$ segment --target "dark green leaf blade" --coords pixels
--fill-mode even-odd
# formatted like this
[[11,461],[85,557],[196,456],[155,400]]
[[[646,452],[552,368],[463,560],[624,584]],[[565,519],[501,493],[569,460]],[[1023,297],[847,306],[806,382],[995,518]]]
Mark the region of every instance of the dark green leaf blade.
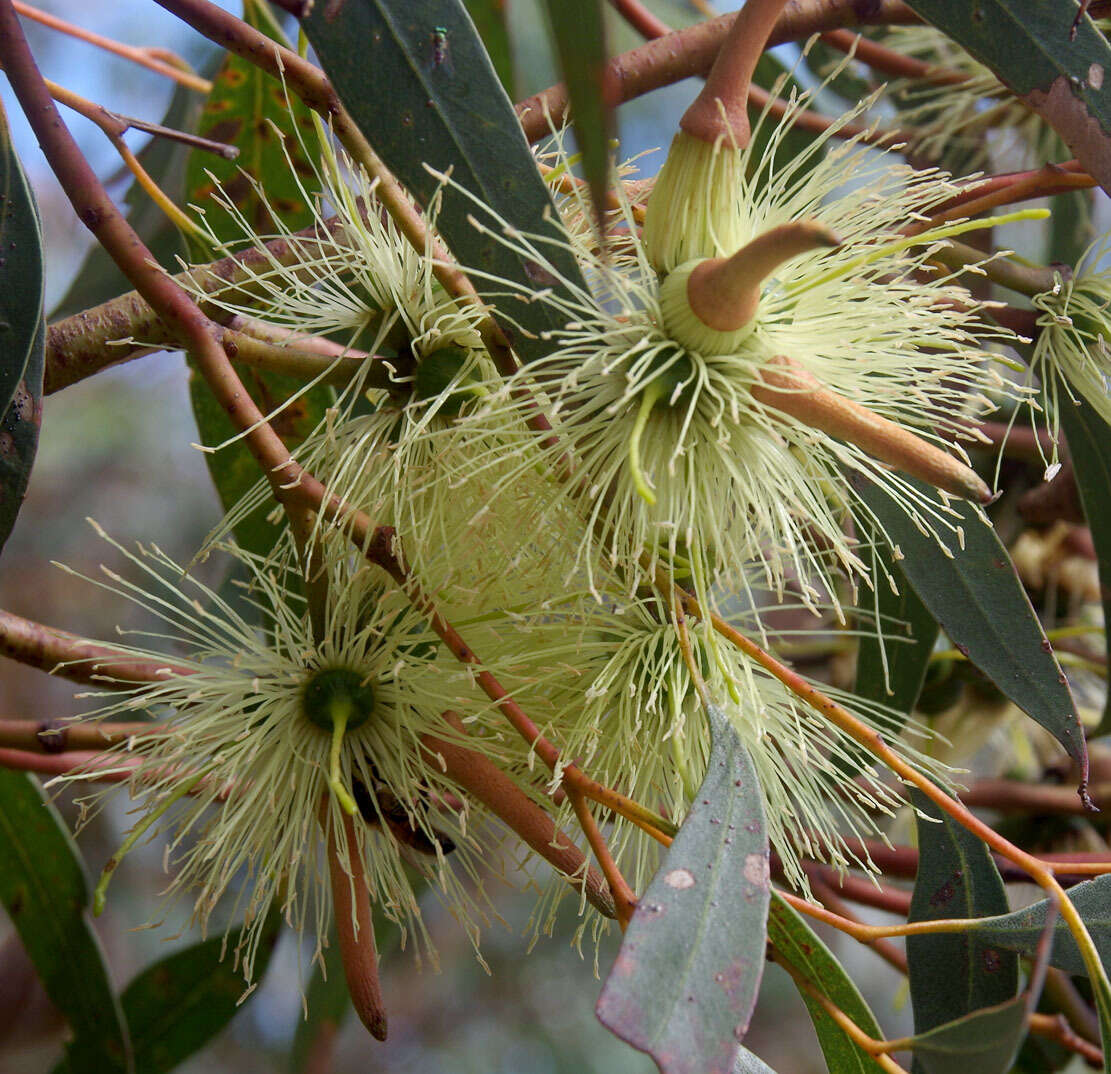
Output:
[[[882,526],[895,549],[900,566],[921,599],[954,644],[1019,707],[1054,736],[1081,768],[1082,779],[1087,780],[1088,757],[1082,729],[1068,684],[1012,564],[1009,554],[993,529],[981,521],[972,505],[961,502],[951,505],[959,513],[964,548],[952,533],[943,536],[948,556],[933,536],[922,533],[905,511],[875,485],[859,478],[853,484],[865,505]],[[905,477],[926,497],[931,491],[928,486]]]
[[100,945],[85,914],[90,891],[75,847],[53,807],[47,802],[37,782],[29,775],[0,769],[0,896],[51,1000],[68,1020],[73,1036],[62,1068],[69,1074],[108,1074],[133,1070],[127,1028],[109,980]]
[[[241,57],[229,53],[217,74],[197,130],[204,137],[236,146],[241,152],[233,162],[194,149],[188,156],[185,181],[189,200],[205,207],[206,223],[218,240],[228,242],[243,238],[242,228],[227,210],[211,201],[216,182],[258,234],[274,231],[273,210],[292,231],[306,226],[313,220],[312,208],[305,201],[294,170],[308,173],[311,169],[293,128],[312,145],[316,138],[309,110],[297,99],[288,102],[281,83]],[[204,456],[224,508],[230,510],[260,479],[259,467],[241,441]],[[333,399],[330,388],[319,385],[282,408],[271,424],[291,449],[319,424]],[[190,381],[190,396],[201,442],[216,447],[236,435],[238,431],[195,370]],[[239,369],[246,388],[267,414],[302,390],[300,380],[252,368]],[[238,545],[256,554],[268,555],[281,531],[261,509],[241,520],[233,529]],[[261,0],[245,0],[245,21],[287,45],[279,25]],[[256,180],[267,193],[268,206],[248,178]],[[202,251],[202,261],[214,255],[211,251]]]
[[908,0],[908,5],[929,22],[940,28],[990,69],[1013,92],[1056,129],[1088,172],[1098,180],[1105,191],[1111,191],[1111,97],[1104,88],[1105,75],[1111,72],[1111,46],[1087,16],[1076,25],[1075,38],[1070,33],[1079,9],[1075,0],[979,0],[972,5],[965,0]]
[[[1012,953],[968,933],[907,936],[906,948],[915,1028],[919,1035],[983,1008],[1011,1000],[1018,991],[1018,960]],[[919,851],[919,864],[908,921],[987,917],[1004,913],[1009,909],[1005,889],[987,846],[951,819],[918,791],[913,791],[911,801],[920,814],[916,816]]]
[[546,0],[546,7],[555,42],[562,76],[567,86],[576,138],[582,157],[584,174],[588,184],[597,219],[601,221],[605,208],[605,197],[609,174],[609,144],[615,129],[613,97],[606,67],[608,56],[606,25],[601,0]]
[[[880,1027],[856,986],[826,946],[796,911],[773,891],[768,920],[768,939],[776,951],[776,959],[784,959],[804,975],[814,988],[829,999],[866,1033],[876,1039],[883,1038]],[[858,1046],[834,1020],[817,1000],[803,991],[802,996],[811,1018],[829,1070],[842,1074],[876,1074],[881,1069],[875,1059]]]
[[511,98],[516,96],[517,90],[514,60],[508,22],[508,6],[504,0],[464,0],[468,12],[485,47],[495,71],[503,87]]
[[730,1074],[754,1004],[763,968],[769,895],[768,852],[762,793],[750,758],[724,713],[712,706],[707,710],[713,738],[707,773],[683,825],[639,903],[595,1009],[600,1021],[621,1039],[652,1056],[663,1074]]
[[1007,1074],[1012,1068],[1012,1064],[1025,1035],[1026,1011],[1026,995],[1011,1000],[952,1021],[912,1038],[916,1062],[926,1074]]
[[[974,932],[969,934],[976,942],[1010,950],[1032,958],[1047,921],[1048,900],[1043,900],[1032,905],[1009,914],[993,917],[978,924]],[[1069,897],[1081,915],[1095,944],[1101,960],[1105,966],[1111,965],[1111,874],[1075,885],[1069,891]],[[1087,975],[1087,968],[1066,923],[1058,916],[1053,924],[1054,937],[1048,963],[1073,975]]]
[[22,381],[40,330],[43,314],[44,266],[41,229],[35,201],[12,142],[6,115],[0,106],[0,257],[0,412],[7,411]]
[[43,377],[45,354],[45,326],[40,308],[40,321],[21,380],[0,422],[0,549],[4,545],[14,526],[28,486],[41,430]]
[[[1105,623],[1111,624],[1111,450],[1111,429],[1090,404],[1078,395],[1075,406],[1069,399],[1069,395],[1062,384],[1059,389],[1061,423],[1065,432],[1081,502],[1088,520],[1098,563]],[[1111,733],[1111,691],[1107,696],[1101,721],[1094,734],[1099,735]],[[1111,634],[1107,634],[1108,654],[1111,655]]]
[[[131,1028],[135,1074],[166,1074],[221,1032],[242,1007],[241,1001],[247,987],[231,956],[242,935],[238,930],[225,937],[215,937],[175,953],[148,966],[129,983],[120,1000]],[[272,911],[262,936],[254,966],[256,984],[264,975],[280,929],[280,914]]]
[[[452,180],[507,223],[537,237],[552,270],[473,227],[471,216],[486,216],[457,189],[445,188],[437,222],[438,230],[458,261],[466,268],[506,279],[529,294],[541,287],[567,292],[563,280],[587,290],[572,254],[558,245],[561,231],[553,222],[556,212],[510,102],[460,0],[445,0],[435,5],[414,4],[407,0],[348,0],[342,5],[317,3],[301,23],[331,81],[361,132],[421,206],[431,204],[441,185],[425,164],[442,174],[450,169]],[[524,331],[502,322],[518,353],[526,362],[546,352],[544,333],[565,326],[551,303],[507,299],[502,285],[476,283],[500,295],[497,307]],[[501,226],[486,218],[482,222],[498,230]]]

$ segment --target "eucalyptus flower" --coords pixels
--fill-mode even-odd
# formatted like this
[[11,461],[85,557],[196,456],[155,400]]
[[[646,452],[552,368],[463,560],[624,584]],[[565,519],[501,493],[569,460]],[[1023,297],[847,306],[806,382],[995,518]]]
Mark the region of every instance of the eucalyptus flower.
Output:
[[1059,438],[1059,410],[1081,395],[1106,422],[1111,423],[1111,272],[1101,266],[1108,253],[1107,243],[1102,241],[1087,249],[1074,274],[1055,273],[1055,288],[1032,298],[1033,305],[1040,313],[1037,323],[1041,330],[1037,337],[1031,363],[1031,374],[1037,376],[1051,401],[1050,420],[1055,445],[1053,458],[1056,459],[1056,442]]
[[[532,436],[532,449],[507,469],[503,453],[486,451],[484,466],[500,468],[499,490],[539,467],[552,475],[545,492],[553,512],[578,511],[582,521],[575,564],[593,584],[600,561],[624,571],[631,592],[660,568],[691,578],[701,600],[714,589],[745,587],[744,563],[756,561],[763,581],[779,593],[791,577],[812,603],[834,598],[836,573],[867,580],[868,571],[848,530],[850,514],[882,530],[844,475],[874,482],[925,530],[951,528],[945,497],[956,495],[987,503],[992,495],[955,446],[965,421],[993,406],[986,393],[1007,390],[983,341],[1010,337],[980,320],[981,307],[953,279],[929,272],[931,251],[949,236],[981,225],[962,221],[909,236],[904,230],[955,193],[958,187],[938,171],[916,172],[852,140],[838,144],[828,132],[796,159],[784,161],[780,143],[809,99],[803,95],[784,119],[739,153],[741,177],[733,191],[706,190],[706,199],[731,200],[744,247],[680,264],[663,277],[641,238],[633,209],[618,187],[620,237],[611,258],[572,227],[561,245],[577,256],[587,287],[561,276],[549,251],[560,244],[511,228],[474,198],[474,224],[548,272],[557,285],[528,297],[557,309],[564,327],[549,333],[550,351],[508,380],[487,382],[483,401],[460,417],[462,435],[481,440],[524,422],[537,407],[553,426]],[[922,493],[903,473],[926,478],[942,490],[937,496]],[[573,191],[563,213],[584,214],[583,195]],[[489,290],[526,289],[504,280],[490,280]]]
[[[100,720],[146,708],[164,717],[113,751],[140,815],[126,844],[162,832],[168,839],[167,864],[174,872],[165,893],[172,900],[191,899],[193,921],[205,929],[224,898],[247,928],[237,955],[249,980],[266,914],[276,907],[295,931],[313,930],[319,952],[332,908],[324,843],[335,840],[340,861],[361,861],[372,905],[434,957],[415,894],[413,875],[423,876],[475,943],[488,912],[483,886],[493,833],[422,749],[422,734],[449,741],[454,733],[441,714],[447,709],[483,707],[468,675],[439,645],[419,613],[367,563],[336,552],[323,557],[328,599],[315,628],[290,570],[228,547],[251,580],[236,602],[187,575],[154,546],[129,551],[112,541],[140,578],[135,582],[105,568],[106,579],[95,584],[134,602],[166,625],[163,632],[143,634],[124,650],[143,660],[170,660],[163,681],[139,685],[104,680],[110,696],[87,717]],[[506,763],[494,739],[471,732],[466,746]],[[344,884],[365,881],[343,866]],[[110,868],[97,891],[102,902]]]

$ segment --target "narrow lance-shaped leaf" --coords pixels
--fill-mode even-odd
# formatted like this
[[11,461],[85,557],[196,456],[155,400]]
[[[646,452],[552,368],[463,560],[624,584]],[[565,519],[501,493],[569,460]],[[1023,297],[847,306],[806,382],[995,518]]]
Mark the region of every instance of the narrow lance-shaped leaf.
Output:
[[916,1068],[928,1074],[1008,1074],[1026,1032],[1026,996],[1022,995],[1003,1003],[983,1009],[915,1036],[913,1042]]
[[908,5],[929,22],[940,28],[988,67],[1013,92],[1054,127],[1089,173],[1098,180],[1105,191],[1111,191],[1111,96],[1103,86],[1111,71],[1111,46],[1086,15],[1073,27],[1079,8],[1075,0],[976,0],[908,0]]
[[45,323],[40,309],[39,326],[32,344],[23,376],[0,422],[0,548],[5,543],[13,528],[27,490],[40,436],[42,413],[42,395],[45,349]]
[[25,774],[0,769],[0,896],[50,999],[68,1021],[72,1034],[61,1069],[68,1074],[110,1074],[133,1071],[127,1028],[110,983],[101,948],[85,913],[89,898],[88,886],[76,849],[55,809],[46,801],[36,780]]
[[[331,81],[361,132],[421,206],[430,206],[442,184],[427,168],[451,173],[452,180],[509,225],[536,237],[551,269],[473,227],[476,205],[458,189],[445,188],[436,227],[457,260],[466,268],[512,281],[529,292],[542,288],[563,289],[560,277],[585,290],[585,283],[554,222],[556,212],[510,102],[460,0],[445,0],[435,5],[414,4],[409,0],[348,0],[344,5],[317,3],[301,23]],[[545,354],[544,332],[564,327],[553,304],[504,298],[504,286],[475,281],[478,288],[500,293],[498,308],[506,315],[502,325],[523,361]]]
[[[238,929],[225,937],[216,937],[188,947],[148,966],[129,983],[120,999],[131,1030],[135,1074],[166,1074],[213,1039],[243,1009],[247,985],[232,955],[243,934]],[[254,966],[256,985],[263,977],[280,930],[280,913],[272,912],[261,938]]]
[[[1075,405],[1070,401],[1068,393],[1061,384],[1059,391],[1061,423],[1066,435],[1075,478],[1097,556],[1105,624],[1111,624],[1111,452],[1107,449],[1111,443],[1111,429],[1090,404],[1078,396]],[[1101,721],[1094,734],[1100,735],[1111,733],[1111,692],[1107,692]],[[1111,657],[1111,632],[1106,635],[1107,652]]]
[[[1066,679],[1017,575],[1008,552],[991,526],[984,523],[969,503],[953,503],[964,544],[952,533],[942,535],[948,555],[933,536],[920,531],[913,520],[870,481],[853,479],[859,495],[884,528],[904,572],[924,604],[956,646],[1018,706],[1054,736],[1080,767],[1082,781],[1087,782],[1088,758],[1083,732]],[[923,495],[930,494],[927,486],[912,481]]]
[[[228,54],[217,75],[201,116],[198,134],[237,147],[241,152],[233,163],[195,149],[188,157],[185,183],[190,201],[205,208],[206,223],[218,240],[229,242],[242,237],[242,231],[229,212],[211,200],[217,183],[258,234],[274,231],[273,212],[293,231],[308,225],[314,218],[290,165],[305,178],[312,172],[297,136],[316,139],[309,110],[296,97],[289,101],[281,83],[239,56]],[[260,478],[258,467],[243,442],[204,456],[224,507],[230,510]],[[287,445],[294,448],[322,419],[333,398],[330,388],[319,385],[280,410],[271,423]],[[237,428],[197,374],[190,380],[190,395],[201,441],[210,446],[221,444],[236,434]],[[245,385],[266,414],[302,390],[303,384],[294,378],[251,368],[240,368]],[[234,536],[241,547],[261,555],[270,553],[280,529],[267,520],[265,511],[258,511],[237,523]],[[287,45],[280,28],[261,0],[245,0],[243,17],[250,24]],[[257,181],[268,196],[265,203],[251,180]]]
[[513,97],[517,92],[514,60],[508,22],[509,10],[505,0],[464,0],[467,10],[484,45],[499,79],[507,94]]
[[555,42],[561,73],[567,86],[576,138],[583,159],[583,168],[598,221],[602,219],[609,176],[609,143],[615,127],[615,119],[611,78],[607,69],[607,36],[602,0],[545,0]]
[[684,823],[637,907],[595,1010],[604,1025],[634,1047],[651,1055],[663,1074],[731,1074],[752,1011],[763,969],[769,895],[768,852],[762,793],[751,760],[726,715],[714,706],[707,708],[713,739],[705,778]]
[[[843,1012],[862,1030],[876,1040],[882,1037],[881,1029],[856,986],[829,950],[795,910],[773,891],[768,920],[768,940],[775,949],[777,959],[786,961],[805,976],[812,986]],[[838,1074],[877,1074],[880,1068],[876,1060],[856,1044],[815,998],[802,992],[829,1070]]]
[[[1018,959],[1011,953],[967,933],[908,936],[906,944],[910,990],[916,1031],[921,1034],[983,1008],[1012,1000],[1018,989]],[[919,849],[918,869],[908,921],[984,917],[1007,911],[1006,890],[986,845],[955,822],[916,790],[911,800],[918,813],[916,821]]]

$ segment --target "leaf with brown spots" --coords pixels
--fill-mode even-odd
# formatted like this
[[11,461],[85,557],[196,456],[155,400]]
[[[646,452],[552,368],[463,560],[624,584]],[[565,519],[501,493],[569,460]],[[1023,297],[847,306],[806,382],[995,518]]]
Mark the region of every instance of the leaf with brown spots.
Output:
[[[187,163],[187,188],[192,202],[205,206],[207,224],[223,242],[243,237],[242,229],[228,212],[211,201],[216,180],[255,231],[265,233],[275,229],[271,209],[291,231],[309,225],[313,216],[296,179],[311,180],[312,170],[294,130],[315,141],[309,110],[295,98],[288,102],[281,83],[238,56],[229,54],[215,79],[213,89],[206,102],[198,134],[238,146],[241,155],[232,162],[193,150]],[[205,458],[224,507],[230,509],[261,479],[260,471],[243,442],[237,442]],[[289,448],[295,447],[322,419],[334,396],[329,388],[320,385],[280,410],[272,424]],[[190,395],[201,441],[208,446],[222,444],[238,431],[194,369],[190,382]],[[243,383],[265,414],[299,393],[303,383],[291,377],[240,368]],[[268,522],[262,509],[235,526],[236,541],[247,550],[264,555],[270,552],[281,528]],[[285,46],[284,36],[262,0],[244,0],[244,19]],[[256,180],[265,191],[271,208],[267,208],[250,179]]]
[[636,909],[595,1009],[600,1021],[628,1044],[651,1055],[663,1074],[732,1074],[755,1001],[763,971],[769,898],[768,849],[762,792],[750,758],[726,715],[712,705],[707,711],[713,735],[707,773],[682,826]]
[[[915,1030],[918,1035],[963,1017],[976,1010],[1011,1000],[1018,991],[1018,960],[1013,954],[968,933],[909,936],[906,945]],[[986,917],[1006,913],[1008,906],[1005,888],[986,845],[938,809],[918,791],[912,791],[912,801],[919,813],[917,819],[919,862],[909,921]]]

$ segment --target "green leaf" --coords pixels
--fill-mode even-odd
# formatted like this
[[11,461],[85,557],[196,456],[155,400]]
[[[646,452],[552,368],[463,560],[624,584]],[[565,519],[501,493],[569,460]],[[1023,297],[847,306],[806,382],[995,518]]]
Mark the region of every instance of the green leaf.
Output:
[[[90,308],[132,290],[133,286],[99,242],[90,247],[78,272],[66,293],[49,314],[52,321]],[[176,257],[186,254],[185,244],[177,228],[136,182],[132,181],[123,200],[128,209],[128,221],[161,266],[173,266]],[[185,192],[184,175],[185,163],[190,153],[188,145],[153,136],[136,156],[151,177],[174,202],[181,204]],[[177,85],[161,124],[169,128],[193,132],[199,119],[204,98],[194,90]]]
[[[555,209],[512,107],[460,0],[445,0],[433,6],[402,0],[346,0],[344,4],[317,3],[301,23],[325,70],[360,131],[420,205],[429,206],[442,184],[424,165],[444,173],[490,211],[490,217],[458,189],[446,187],[436,221],[439,232],[458,261],[468,269],[506,279],[529,295],[542,286],[568,296],[565,283],[587,290],[571,252],[559,247],[561,231],[554,222]],[[474,281],[479,290],[498,294],[497,306],[506,316],[501,325],[524,362],[546,353],[545,333],[565,326],[552,302],[533,302],[504,297],[505,285]],[[499,233],[507,222],[534,236],[547,264],[510,249],[500,240],[475,228],[472,216]]]
[[[878,487],[863,479],[853,478],[854,486],[866,506],[884,528],[902,569],[922,601],[957,648],[985,673],[1011,700],[1051,734],[1080,766],[1083,781],[1087,781],[1088,757],[1083,732],[1067,682],[1020,581],[1008,553],[991,526],[984,523],[969,503],[954,502],[964,546],[951,532],[942,536],[948,555],[933,536],[921,532],[913,520]],[[925,497],[931,496],[931,488],[904,476]]]
[[484,45],[503,88],[510,97],[516,97],[517,91],[512,46],[510,38],[508,20],[508,6],[504,0],[464,0],[467,11]]
[[[835,957],[795,910],[773,891],[768,920],[768,938],[780,958],[802,972],[813,987],[830,1000],[866,1033],[876,1039],[882,1039],[881,1029],[859,991]],[[817,1000],[803,991],[802,997],[807,1007],[829,1070],[838,1074],[875,1074],[881,1069],[877,1061],[857,1045],[834,1020]]]
[[[315,1049],[326,1047],[338,1031],[350,1007],[350,1002],[340,953],[333,925],[331,943],[324,949],[324,963],[315,967],[306,994],[307,1016],[298,1023],[291,1052],[290,1069],[294,1073],[306,1070],[316,1070],[320,1066],[311,1062]],[[375,928],[377,941],[382,915],[378,915]],[[383,949],[378,945],[380,958]]]
[[[12,142],[6,115],[0,106],[0,412],[7,411],[24,379],[24,374],[41,331],[43,303],[44,267],[41,230],[36,204]],[[6,454],[6,445],[0,439],[0,456]]]
[[1111,73],[1111,46],[1087,16],[1080,21],[1074,38],[1069,34],[1079,7],[1074,1],[1043,0],[908,0],[908,6],[947,34],[988,67],[1013,92],[1055,128],[1085,168],[1111,193],[1111,95],[1103,88],[1106,76]]
[[707,773],[684,823],[638,905],[595,1009],[600,1021],[617,1036],[653,1057],[663,1074],[728,1074],[734,1067],[739,1042],[746,1031],[763,970],[769,894],[768,853],[762,793],[751,760],[725,714],[712,705],[707,711],[713,735]]
[[[1064,385],[1059,385],[1060,419],[1065,432],[1078,490],[1090,530],[1098,561],[1105,624],[1111,624],[1111,455],[1107,449],[1111,439],[1111,429],[1087,401],[1078,395],[1076,405],[1071,403]],[[1111,691],[1106,697],[1102,718],[1093,735],[1111,734]],[[1111,632],[1106,635],[1107,651],[1111,657]]]
[[0,896],[50,999],[67,1020],[72,1033],[63,1067],[67,1074],[108,1074],[133,1071],[127,1027],[110,983],[101,948],[85,914],[89,899],[88,885],[76,849],[55,809],[47,802],[37,782],[29,775],[0,769]]
[[21,380],[0,422],[0,549],[6,541],[14,526],[27,489],[37,448],[41,426],[44,360],[45,324],[40,306],[40,321]]
[[[165,1074],[217,1036],[241,1009],[247,986],[231,955],[243,935],[238,929],[225,937],[217,937],[181,950],[147,967],[130,982],[120,999],[131,1030],[135,1074]],[[263,977],[280,930],[280,913],[272,912],[263,932],[254,966],[256,984]]]
[[[920,1034],[983,1008],[1013,999],[1018,989],[1018,961],[1015,955],[970,933],[907,936],[906,947],[915,1029]],[[928,921],[951,918],[979,918],[1007,912],[1008,907],[1006,891],[987,846],[952,819],[918,791],[913,791],[911,800],[918,813],[916,823],[919,848],[919,864],[908,921]]]
[[[969,934],[978,943],[1007,949],[1029,957],[1033,957],[1047,921],[1048,900],[1044,900],[1009,914],[992,917],[978,924],[974,932]],[[1106,966],[1111,965],[1111,875],[1104,875],[1069,888],[1069,897],[1081,915],[1095,944],[1102,963]],[[1065,922],[1058,916],[1053,923],[1054,937],[1049,957],[1049,964],[1073,975],[1087,975],[1087,970],[1079,950]]]
[[[264,234],[275,229],[271,215],[248,176],[265,188],[270,205],[292,231],[306,226],[314,219],[310,205],[306,204],[290,161],[298,172],[309,173],[311,169],[292,127],[297,125],[312,142],[316,138],[309,110],[298,100],[289,103],[281,83],[242,58],[229,53],[215,78],[212,91],[205,103],[198,133],[205,137],[237,146],[241,152],[235,163],[195,150],[189,155],[186,171],[189,200],[205,206],[208,225],[220,241],[242,238],[242,230],[229,213],[211,201],[215,180],[257,232]],[[229,509],[260,481],[259,467],[242,441],[204,456],[224,507]],[[322,421],[334,395],[327,386],[317,386],[281,410],[271,423],[288,447],[294,447]],[[208,446],[221,445],[238,431],[194,369],[190,382],[190,395],[201,441]],[[300,392],[304,384],[296,379],[242,366],[239,372],[249,392],[266,414]],[[238,545],[261,556],[270,553],[281,529],[267,520],[265,507],[239,522],[234,531]],[[284,44],[288,44],[269,10],[260,0],[245,0],[244,20]]]
[[1026,995],[1011,1000],[952,1021],[912,1038],[917,1063],[926,1074],[1007,1074],[1012,1068],[1012,1063],[1025,1036],[1026,1028]]
[[613,99],[606,69],[608,48],[602,0],[546,0],[546,7],[554,38],[562,76],[567,86],[576,139],[582,156],[583,168],[597,217],[602,220],[609,175],[609,144],[615,129]]

